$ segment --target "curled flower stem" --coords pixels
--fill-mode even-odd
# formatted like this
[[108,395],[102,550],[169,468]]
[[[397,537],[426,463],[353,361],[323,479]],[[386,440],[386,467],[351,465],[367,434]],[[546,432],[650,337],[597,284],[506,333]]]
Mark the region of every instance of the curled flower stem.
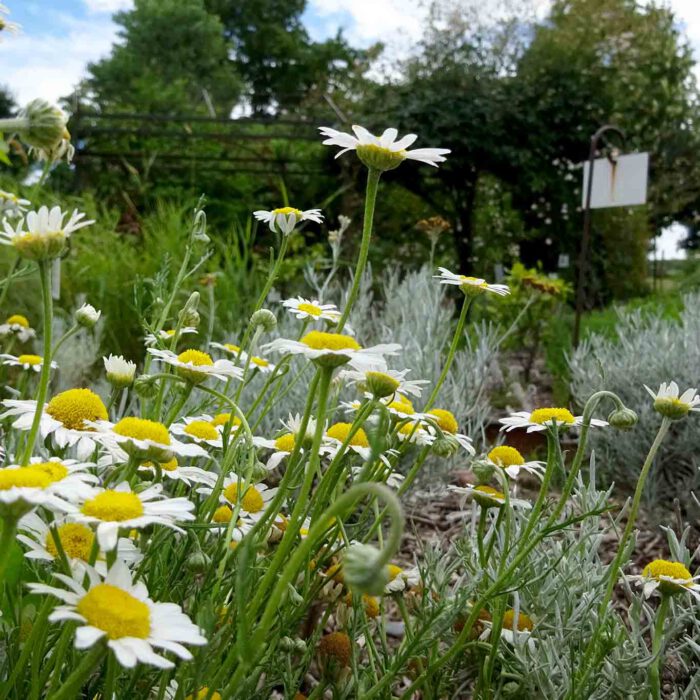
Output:
[[649,668],[649,679],[651,695],[654,700],[661,700],[661,685],[660,672],[663,653],[664,625],[668,614],[671,596],[663,592],[659,607],[657,611],[653,634],[652,645],[652,653],[653,659]]
[[423,409],[425,413],[430,410],[438,397],[439,391],[447,376],[453,361],[462,336],[469,309],[473,300],[474,296],[465,296],[460,315],[446,360],[439,378],[434,387]]
[[50,376],[52,349],[51,351],[53,309],[51,291],[51,261],[39,261],[39,268],[43,305],[43,346],[44,344],[42,363],[34,417],[22,457],[21,464],[27,464],[32,454],[47,396]]
[[362,238],[357,264],[354,273],[351,290],[345,303],[345,307],[336,327],[336,332],[340,333],[348,320],[351,310],[357,298],[361,281],[367,262],[373,225],[373,220],[381,171],[373,168],[368,168]]

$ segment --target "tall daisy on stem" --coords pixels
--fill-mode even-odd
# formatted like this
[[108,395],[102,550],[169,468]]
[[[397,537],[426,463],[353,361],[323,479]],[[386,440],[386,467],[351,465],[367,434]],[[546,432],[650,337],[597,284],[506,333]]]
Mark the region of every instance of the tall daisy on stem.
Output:
[[322,142],[326,145],[340,146],[342,150],[338,152],[337,157],[351,150],[356,151],[358,158],[368,169],[362,239],[357,263],[354,274],[352,287],[345,304],[345,308],[338,322],[337,330],[341,331],[345,325],[358,294],[360,282],[367,262],[378,186],[382,172],[394,169],[407,159],[419,161],[435,167],[439,163],[444,161],[449,149],[429,148],[406,150],[418,137],[414,134],[408,134],[397,141],[398,131],[394,128],[387,128],[379,138],[361,126],[353,124],[354,135],[338,131],[328,127],[320,127],[321,134],[327,138]]

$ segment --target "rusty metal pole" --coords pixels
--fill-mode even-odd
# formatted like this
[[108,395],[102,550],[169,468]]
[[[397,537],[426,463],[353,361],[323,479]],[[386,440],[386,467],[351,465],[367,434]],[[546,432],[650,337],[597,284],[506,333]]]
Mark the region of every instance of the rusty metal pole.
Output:
[[573,348],[577,347],[580,339],[580,327],[585,298],[584,289],[587,260],[590,243],[591,211],[590,206],[591,202],[593,178],[595,159],[600,139],[608,132],[614,132],[620,137],[624,147],[625,135],[618,127],[611,125],[604,125],[597,130],[591,138],[589,154],[589,161],[588,176],[583,215],[583,231],[578,266],[578,278],[576,290],[575,319],[572,340]]

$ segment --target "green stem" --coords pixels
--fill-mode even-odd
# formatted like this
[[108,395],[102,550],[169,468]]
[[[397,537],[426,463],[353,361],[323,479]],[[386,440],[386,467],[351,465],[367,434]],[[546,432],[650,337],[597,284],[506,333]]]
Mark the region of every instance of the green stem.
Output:
[[438,396],[439,391],[445,380],[455,356],[460,341],[462,337],[469,309],[473,300],[473,296],[465,296],[463,302],[459,319],[451,344],[446,361],[444,365],[440,376],[423,410],[426,412],[430,410]]
[[670,602],[670,596],[664,593],[659,606],[654,627],[652,646],[652,653],[653,659],[649,669],[649,677],[650,689],[653,700],[661,700],[661,663],[663,654],[664,625],[668,613]]
[[22,458],[20,464],[28,464],[32,454],[47,396],[51,366],[52,321],[53,313],[51,290],[51,261],[40,261],[39,266],[43,305],[43,342],[44,346],[42,364],[36,401],[36,407],[34,417]]
[[357,263],[354,273],[353,282],[350,293],[345,303],[345,307],[336,327],[336,332],[340,333],[347,321],[352,308],[357,298],[361,281],[367,262],[371,238],[376,200],[381,171],[369,167],[367,179],[362,239]]
[[12,279],[16,270],[19,265],[20,259],[19,255],[15,254],[14,258],[11,264],[6,277],[3,281],[3,285],[2,290],[0,293],[0,309],[2,309],[4,305],[7,294],[9,290]]
[[106,700],[113,700],[117,666],[114,654],[110,653],[107,658],[107,666],[104,685],[103,698]]
[[4,589],[4,585],[7,567],[9,563],[10,557],[15,540],[15,536],[17,527],[17,519],[9,517],[3,519],[2,530],[0,537],[0,601],[2,598],[2,592]]
[[102,644],[98,642],[94,648],[84,656],[81,662],[57,692],[49,697],[48,700],[72,700],[77,697],[79,691],[92,673],[107,651],[106,647]]

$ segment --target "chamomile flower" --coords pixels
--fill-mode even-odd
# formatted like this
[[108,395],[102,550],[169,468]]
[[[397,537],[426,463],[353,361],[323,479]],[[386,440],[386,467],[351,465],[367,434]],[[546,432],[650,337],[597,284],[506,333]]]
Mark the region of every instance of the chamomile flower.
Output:
[[[218,529],[217,536],[229,528],[233,514],[233,507],[229,504],[222,504],[212,513],[211,522],[215,527],[211,529]],[[231,544],[240,542],[246,534],[252,530],[255,524],[254,520],[250,518],[248,514],[239,510],[237,521],[233,527],[231,533]]]
[[384,593],[388,595],[402,592],[408,589],[417,587],[421,581],[421,577],[419,572],[416,568],[407,569],[403,569],[397,565],[390,563],[387,567],[389,576],[389,580],[384,589]]
[[300,297],[286,299],[282,302],[284,307],[288,309],[297,319],[314,321],[323,320],[331,322],[336,322],[341,318],[341,313],[334,304],[323,304],[317,300],[310,300]]
[[634,581],[643,588],[643,594],[645,599],[649,598],[652,594],[658,591],[662,594],[674,594],[682,592],[687,592],[700,602],[700,584],[696,583],[700,576],[693,576],[683,563],[659,559],[651,562],[644,567],[641,575],[632,575],[626,577]]
[[454,285],[459,287],[464,293],[479,294],[486,291],[502,296],[510,295],[510,291],[507,285],[499,284],[490,284],[482,279],[453,273],[443,267],[439,267],[440,275],[433,276],[440,280],[440,284]]
[[[302,419],[299,414],[293,415],[290,414],[287,421],[283,421],[283,426],[285,431],[273,440],[268,440],[264,438],[254,437],[253,440],[255,446],[273,450],[272,454],[268,459],[266,466],[269,470],[274,469],[294,450],[297,440],[301,439],[302,443],[311,441],[315,432],[316,426],[316,422],[312,417],[308,422],[304,436],[300,436]],[[300,448],[302,454],[304,450]]]
[[194,384],[201,383],[211,376],[223,381],[231,379],[241,380],[243,376],[242,370],[231,362],[224,359],[215,360],[208,354],[200,350],[190,349],[177,354],[169,350],[162,350],[149,348],[148,352],[158,360],[174,367],[177,374]]
[[[341,447],[350,434],[352,424],[348,423],[339,422],[331,425],[326,429],[321,447],[322,452],[334,458],[339,452]],[[361,456],[366,462],[371,456],[372,452],[366,432],[360,427],[351,438],[346,448]]]
[[[54,396],[43,408],[39,429],[42,438],[52,437],[56,446],[62,449],[68,447],[76,447],[78,459],[87,459],[97,447],[94,422],[108,419],[107,409],[99,396],[87,388],[77,388],[62,392]],[[8,408],[0,417],[0,419],[11,416],[17,416],[12,426],[20,430],[30,430],[36,409],[36,400],[18,400],[8,399],[2,403]]]
[[65,221],[67,213],[57,206],[50,210],[43,205],[38,211],[31,211],[13,228],[6,219],[3,223],[3,231],[0,231],[0,244],[11,245],[24,257],[35,260],[44,260],[57,257],[62,253],[71,234],[84,227],[93,224],[93,220],[83,220],[85,214],[74,210],[70,217]]
[[[470,485],[463,487],[452,485],[448,485],[448,490],[463,496],[465,501],[471,498],[484,508],[501,508],[506,502],[506,498],[504,493],[493,487],[481,484],[483,485]],[[531,508],[531,504],[527,501],[510,497],[508,501],[511,507]]]
[[[275,497],[278,489],[269,487],[263,483],[248,484],[246,488],[244,480],[235,475],[230,475],[224,479],[220,496],[220,500],[223,504],[235,506],[238,502],[240,506],[239,512],[242,517],[256,522],[262,518],[268,503]],[[201,488],[199,492],[207,495],[211,494],[211,489]]]
[[[534,621],[526,614],[511,609],[505,611],[502,621],[501,638],[512,645],[519,643],[526,643],[531,649],[534,648],[534,641],[531,637],[532,630],[534,629]],[[480,637],[483,641],[490,637],[492,630],[492,621],[486,620],[482,622],[484,630]]]
[[435,435],[427,430],[421,423],[420,419],[412,419],[401,424],[396,433],[397,439],[401,442],[408,442],[412,444],[416,444],[422,446],[428,446],[433,444],[436,440]]
[[408,134],[397,141],[398,131],[394,128],[387,128],[380,137],[375,136],[362,126],[352,125],[353,135],[327,127],[319,127],[321,134],[327,138],[323,141],[324,145],[339,146],[342,150],[337,153],[336,158],[351,150],[355,150],[360,160],[368,167],[384,170],[393,169],[406,159],[418,161],[436,167],[438,163],[445,161],[445,156],[451,150],[442,148],[422,148],[409,151],[405,150],[414,143],[417,138],[416,134]]
[[229,343],[220,344],[212,341],[211,346],[222,350],[238,360],[238,364],[243,368],[247,363],[251,368],[259,370],[263,375],[274,371],[275,367],[270,361],[265,358],[254,356],[249,356],[246,352],[241,350],[239,346]]
[[[29,549],[25,553],[25,558],[46,561],[54,561],[59,554],[53,532],[47,523],[37,513],[29,513],[19,521],[17,539]],[[55,521],[53,524],[64,552],[72,564],[78,561],[89,562],[95,540],[95,535],[91,527],[82,523]],[[121,537],[117,542],[117,558],[130,565],[142,561],[143,555],[129,538]],[[105,553],[98,552],[95,568],[101,573],[106,573]]]
[[336,367],[348,363],[357,370],[372,369],[382,370],[386,368],[385,355],[396,355],[401,348],[398,344],[381,344],[370,347],[364,348],[353,338],[347,335],[317,331],[310,331],[299,341],[281,338],[275,340],[263,347],[263,353],[277,352],[303,355],[309,359],[327,367]]
[[[502,425],[501,430],[509,431],[520,428],[526,428],[528,433],[547,430],[552,425],[562,428],[572,428],[581,426],[583,422],[583,416],[575,416],[566,408],[539,408],[531,412],[525,411],[516,412],[505,418],[498,420]],[[599,427],[606,426],[608,422],[598,419],[591,419],[591,426]]]
[[98,477],[89,470],[96,466],[88,462],[82,462],[71,459],[61,459],[57,457],[52,457],[45,459],[38,457],[33,457],[27,466],[48,475],[51,481],[53,491],[62,498],[71,501],[75,501],[87,497],[92,491],[95,485],[99,483]]
[[118,447],[128,455],[144,460],[155,460],[159,462],[166,462],[176,455],[187,457],[195,457],[206,456],[206,451],[200,446],[193,444],[187,444],[174,439],[166,426],[158,422],[136,417],[126,417],[115,423],[111,423],[105,420],[93,422],[94,427],[98,430],[95,438],[108,449]]
[[122,482],[113,489],[103,489],[94,491],[90,498],[86,499],[77,511],[70,513],[71,521],[95,525],[99,544],[105,551],[111,551],[116,547],[120,530],[140,529],[153,525],[162,525],[180,532],[184,532],[175,523],[194,520],[194,504],[186,498],[167,498],[163,496],[161,484],[156,484],[139,492],[133,492],[127,482]]
[[[59,573],[54,576],[67,587],[60,588],[38,583],[27,584],[32,593],[52,595],[65,603],[53,609],[49,618],[50,622],[67,621],[78,621],[75,637],[75,648],[84,649],[92,646],[106,636],[108,646],[121,666],[132,669],[138,662],[162,668],[172,668],[174,663],[153,651],[155,647],[171,652],[182,660],[192,660],[192,655],[182,644],[204,645],[207,641],[178,605],[173,603],[158,603],[149,598],[146,586],[143,582],[133,583],[128,566],[118,559],[103,578],[95,568],[85,565],[75,568],[72,578]],[[83,583],[86,572],[89,583],[86,588]]]
[[19,518],[35,508],[40,506],[57,513],[70,511],[73,507],[58,495],[56,484],[50,473],[30,466],[11,466],[0,469],[0,517]]
[[24,343],[35,337],[36,333],[30,326],[28,319],[24,316],[19,314],[13,314],[7,318],[5,322],[0,325],[0,338],[5,338],[9,336],[15,336],[20,343]]
[[[0,354],[0,358],[2,359],[2,364],[8,366],[15,366],[20,367],[24,370],[30,370],[37,373],[41,371],[43,364],[43,359],[41,356],[30,354],[24,354],[17,356],[9,354]],[[55,370],[58,366],[53,360],[51,363],[51,368]]]
[[27,209],[31,204],[30,200],[23,199],[12,193],[0,189],[0,220],[4,217],[10,219],[22,216]]
[[[175,329],[164,329],[159,331],[157,335],[152,333],[147,334],[144,339],[144,344],[149,347],[154,345],[167,343],[172,341],[175,335],[176,331]],[[178,340],[184,335],[193,334],[197,334],[197,329],[193,327],[181,327],[178,332]]]
[[342,370],[338,377],[351,385],[355,385],[364,393],[367,398],[375,397],[380,398],[394,397],[393,401],[401,399],[408,403],[407,395],[421,397],[423,385],[429,384],[429,380],[409,380],[405,378],[411,369],[397,370],[387,369],[383,371],[368,370],[363,372],[351,370]]
[[487,455],[487,460],[495,466],[502,468],[505,473],[512,479],[517,479],[521,470],[527,471],[541,479],[545,464],[541,461],[526,461],[521,453],[515,448],[505,445],[494,447]]
[[206,445],[220,449],[223,449],[222,430],[223,425],[215,425],[214,420],[211,416],[205,414],[200,416],[184,417],[182,421],[171,425],[170,430],[175,434],[184,437],[201,445]]
[[259,221],[267,223],[271,231],[280,233],[286,236],[291,234],[299,223],[306,221],[312,221],[316,223],[322,223],[323,219],[320,209],[312,209],[303,211],[292,207],[286,206],[269,211],[263,210],[258,210],[253,213],[254,217]]
[[464,434],[458,432],[459,425],[453,413],[445,409],[437,408],[429,410],[425,415],[428,423],[428,428],[437,434],[436,427],[450,440],[454,441],[471,455],[476,454],[472,444],[471,438]]
[[[197,467],[187,466],[180,466],[177,457],[173,457],[172,459],[166,462],[159,462],[158,466],[163,477],[177,481],[182,481],[185,485],[190,486],[195,483],[207,485],[213,487],[218,479],[216,474]],[[154,474],[158,473],[153,462],[148,461],[140,465],[139,469]]]
[[675,420],[683,418],[691,411],[695,412],[700,411],[700,398],[695,388],[690,388],[681,394],[678,385],[674,380],[667,384],[665,382],[661,384],[657,393],[645,385],[646,390],[654,400],[654,409],[662,415]]

